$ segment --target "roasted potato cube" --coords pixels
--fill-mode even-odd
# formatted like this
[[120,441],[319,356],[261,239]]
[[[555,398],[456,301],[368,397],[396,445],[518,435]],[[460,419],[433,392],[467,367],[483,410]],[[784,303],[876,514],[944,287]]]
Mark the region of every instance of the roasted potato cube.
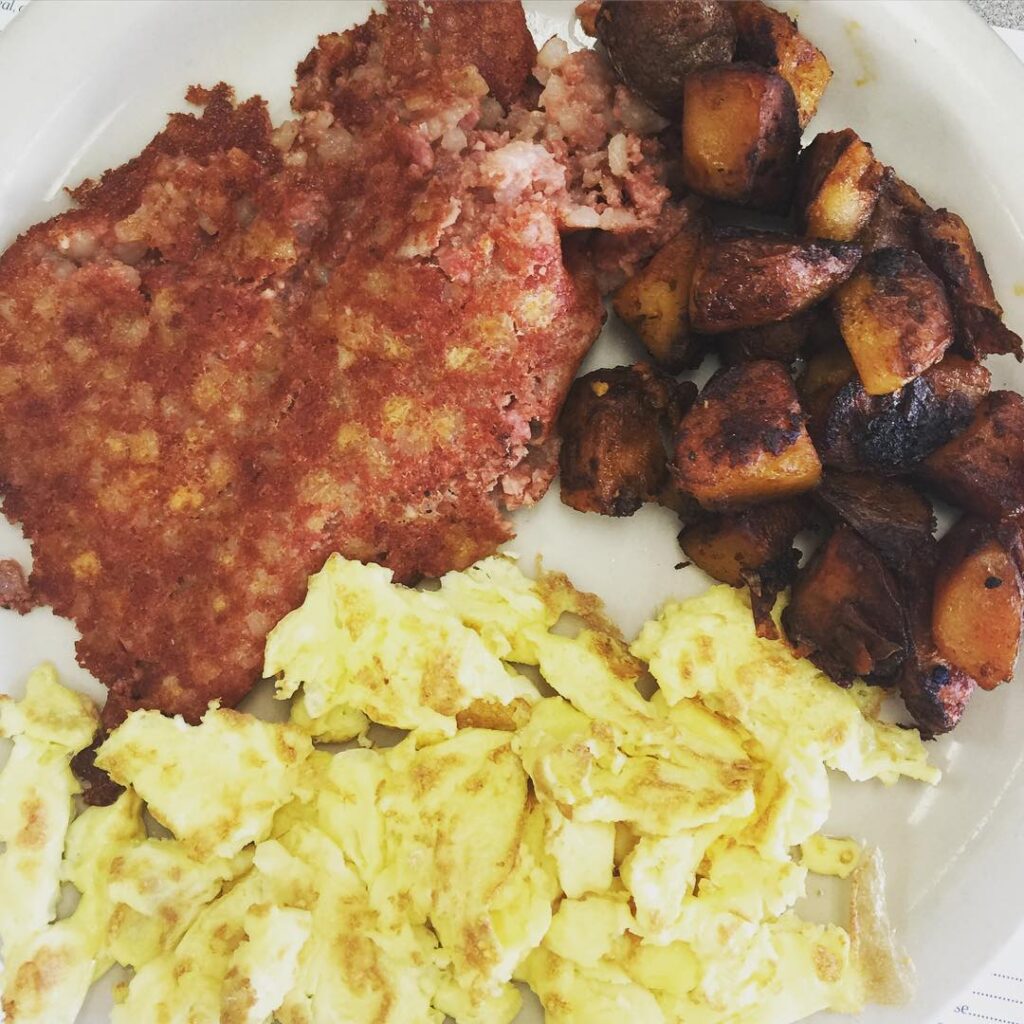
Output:
[[899,680],[900,693],[922,736],[929,739],[948,732],[959,722],[977,685],[974,679],[960,668],[952,665],[938,652],[932,631],[932,613],[935,565],[917,566],[903,577],[903,594],[910,630],[910,653],[904,664]]
[[871,147],[849,128],[841,131],[819,134],[801,155],[794,203],[799,229],[806,235],[840,241],[854,241],[864,229],[871,217],[881,188],[884,171],[883,165],[875,159]]
[[881,184],[872,214],[859,239],[866,253],[885,248],[917,249],[917,222],[920,216],[931,209],[918,192],[897,176],[892,167],[884,167]]
[[897,582],[878,553],[852,529],[840,525],[819,548],[794,580],[790,603],[783,612],[782,623],[790,643],[838,683],[849,684],[858,676],[873,682],[892,683],[907,656],[909,646],[906,616],[900,602]]
[[801,555],[793,546],[794,537],[806,525],[808,517],[805,504],[799,500],[789,500],[747,509],[731,514],[709,516],[684,528],[679,535],[679,542],[686,557],[713,578],[735,587],[748,586],[758,635],[776,639],[777,633],[772,615],[777,596],[791,583]]
[[683,418],[678,431],[673,469],[678,486],[709,510],[726,509],[777,500],[812,489],[820,480],[821,466],[804,425],[803,417],[792,381],[782,364],[768,361],[746,363],[719,373],[707,384],[695,404]]
[[893,248],[877,250],[865,258],[850,279],[837,290],[833,300],[837,321],[867,394],[878,395],[893,393],[939,360],[953,341],[954,329],[952,316],[943,285],[914,251]]
[[686,218],[680,231],[659,250],[645,267],[618,289],[611,303],[615,311],[636,333],[658,365],[673,372],[698,366],[705,353],[706,341],[691,330],[689,318],[689,297],[692,278],[701,236],[706,226],[706,219],[696,206],[686,207]]
[[561,501],[573,508],[613,516],[631,516],[644,502],[656,500],[668,482],[668,463],[665,439],[697,391],[689,381],[680,385],[647,364],[596,370],[574,381],[558,421],[563,440],[560,451]]
[[856,244],[801,239],[786,235],[733,228],[716,228],[704,235],[693,277],[690,300],[690,317],[693,328],[699,332],[716,334],[764,325],[791,318],[819,302],[853,273],[862,252]]
[[1020,516],[1024,511],[1024,398],[1015,392],[994,391],[981,401],[965,431],[929,455],[922,467],[923,478],[954,503],[985,518],[996,520]]
[[941,655],[975,679],[982,688],[991,689],[1011,679],[1019,650],[1024,619],[1024,554],[1019,529],[1005,524],[1001,526],[966,517],[958,522],[940,542],[940,559],[936,575],[932,613],[932,628],[937,648]]
[[924,212],[916,222],[918,247],[926,262],[945,284],[950,297],[962,343],[969,354],[976,357],[992,354],[1013,354],[1020,362],[1024,357],[1021,338],[1002,322],[1003,310],[996,298],[982,255],[977,249],[967,226],[959,216],[944,209]]
[[908,483],[865,473],[851,473],[827,470],[815,495],[817,501],[868,541],[890,565],[899,570],[904,570],[934,561],[935,547],[934,532],[936,525],[931,503]]
[[865,470],[884,475],[906,473],[965,428],[989,388],[990,374],[983,366],[950,355],[892,395],[868,396],[848,361],[840,354],[828,351],[810,359],[799,388],[808,418],[808,429],[824,464],[847,470]]
[[799,126],[802,130],[812,118],[832,76],[832,71],[823,53],[798,31],[796,22],[783,13],[757,0],[736,0],[728,5],[737,27],[736,60],[753,62],[778,72],[791,85],[797,105]]
[[687,75],[684,82],[682,125],[682,169],[685,186],[704,196],[752,208],[783,213],[789,206],[795,181],[800,132],[792,89],[780,75],[753,64],[733,64],[698,70]]
[[706,66],[730,63],[734,54],[736,29],[725,5],[714,0],[605,0],[594,20],[595,33],[606,49],[610,62],[622,80],[656,110],[668,117],[677,118],[682,105],[684,76],[693,71]]

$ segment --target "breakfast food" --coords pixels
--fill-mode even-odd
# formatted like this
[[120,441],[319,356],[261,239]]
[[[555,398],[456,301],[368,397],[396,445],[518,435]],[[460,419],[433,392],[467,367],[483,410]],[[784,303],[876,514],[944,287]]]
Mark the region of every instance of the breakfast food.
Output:
[[[31,229],[4,253],[0,267],[0,474],[5,512],[33,541],[32,597],[77,622],[80,662],[111,688],[103,720],[110,727],[134,707],[155,708],[198,720],[212,698],[235,704],[258,679],[261,647],[270,625],[300,601],[305,579],[331,551],[387,564],[406,580],[463,566],[494,549],[512,533],[504,512],[542,496],[557,467],[556,415],[578,365],[604,319],[592,272],[563,251],[560,230],[644,233],[659,219],[668,200],[655,132],[665,123],[624,88],[597,54],[569,54],[561,43],[537,52],[518,3],[395,4],[348,32],[324,37],[299,67],[292,120],[273,126],[259,98],[236,104],[227,86],[189,92],[202,116],[177,114],[137,158],[74,190],[77,208]],[[631,235],[631,259],[645,255],[644,245]]]
[[[14,748],[0,776],[0,887],[14,894],[0,912],[2,1016],[12,1024],[72,1024],[92,982],[117,963],[132,973],[117,990],[112,1023],[305,1024],[327,1020],[510,1023],[529,985],[551,1024],[781,1023],[910,997],[909,966],[886,919],[880,854],[823,832],[830,806],[827,768],[857,779],[938,781],[921,741],[955,727],[973,693],[1011,678],[1024,631],[1024,399],[992,386],[981,356],[1020,352],[965,222],[929,205],[848,128],[799,145],[832,74],[825,57],[788,17],[756,0],[585,1],[579,12],[604,48],[574,52],[558,37],[537,48],[518,3],[395,2],[351,31],[323,36],[298,68],[291,120],[273,126],[259,98],[237,103],[227,85],[189,91],[202,116],[176,115],[138,158],[74,190],[77,208],[31,230],[0,258],[0,490],[35,545],[31,588],[13,563],[0,563],[0,606],[24,610],[43,600],[78,622],[81,660],[112,686],[103,713],[38,669],[19,703],[0,697],[0,733]],[[508,557],[475,561],[512,534],[504,513],[541,497],[559,468],[562,501],[578,510],[623,517],[656,500],[679,514],[685,556],[727,586],[666,606],[628,644],[591,596],[552,573],[528,579]],[[602,323],[604,294],[654,360],[573,375]],[[813,873],[850,880],[848,920],[819,925],[795,911]],[[272,678],[290,720],[272,723],[231,709],[261,673]],[[940,542],[927,486],[969,511]],[[711,354],[724,363],[702,388],[675,378]],[[917,729],[882,719],[886,690],[900,693]],[[810,529],[821,542],[802,567],[799,535]],[[65,914],[63,885],[81,897]]]
[[753,64],[718,65],[687,74],[683,86],[682,143],[683,177],[686,185],[703,196],[761,210],[780,211],[788,207],[795,181],[800,135],[797,111],[792,89],[782,76]]
[[[784,639],[844,686],[860,676],[902,693],[908,712],[929,737],[954,727],[973,692],[1011,679],[1024,623],[1015,585],[985,593],[981,563],[999,564],[991,578],[1016,580],[1017,534],[1024,508],[1024,398],[1010,391],[989,392],[993,378],[981,360],[996,353],[1024,358],[1021,339],[1006,326],[983,258],[962,218],[947,209],[934,209],[852,129],[820,133],[800,152],[799,134],[814,114],[832,74],[826,59],[789,17],[757,0],[738,0],[726,6],[737,30],[731,58],[703,48],[690,64],[673,52],[664,65],[678,75],[680,177],[687,190],[685,225],[618,288],[612,305],[661,367],[672,372],[698,370],[708,354],[728,368],[714,373],[676,428],[671,487],[649,497],[679,512],[683,552],[715,579],[748,589],[758,632],[774,635],[769,609],[779,591],[793,584]],[[707,5],[664,4],[655,19],[638,8],[627,18],[616,4],[590,2],[579,11],[628,77],[629,60],[648,53],[670,21],[684,39]],[[930,492],[989,522],[959,527],[937,551]],[[820,547],[802,566],[792,533],[810,527]],[[796,233],[769,230],[749,210],[787,215]],[[960,551],[967,530],[988,540],[969,556]],[[792,497],[809,492],[808,514],[794,518]],[[600,450],[614,450],[610,419],[601,425]],[[570,490],[567,502],[609,515],[615,509],[579,503]],[[582,451],[590,446],[576,430],[573,443]]]
[[822,467],[805,427],[793,382],[780,363],[765,360],[745,363],[721,372],[708,383],[697,402],[679,423],[673,467],[678,486],[708,510],[730,509],[782,499],[811,490],[819,482]]
[[571,387],[558,422],[563,441],[559,456],[561,500],[567,505],[580,511],[594,511],[613,516],[630,516],[646,502],[658,500],[670,484],[665,439],[696,397],[696,387],[690,382],[679,383],[646,363],[632,366],[597,370],[579,377]]
[[712,0],[609,0],[598,5],[588,31],[602,43],[617,74],[653,107],[667,117],[677,117],[682,107],[682,86],[687,74],[701,67],[728,63],[733,58],[736,41],[736,27],[729,13],[730,4]]
[[[273,723],[214,706],[194,725],[147,710],[132,711],[101,745],[96,759],[125,789],[114,804],[72,814],[70,757],[90,740],[98,716],[91,703],[59,685],[51,668],[36,671],[21,702],[0,698],[0,724],[17,752],[0,776],[0,872],[20,901],[0,914],[4,961],[1,1004],[9,1024],[72,1024],[92,981],[118,962],[132,970],[115,1001],[111,1024],[166,1020],[265,1022],[325,1020],[340,1005],[353,1024],[510,1023],[521,1007],[517,979],[537,993],[549,1022],[618,1021],[624,1006],[646,1024],[742,1018],[757,1024],[785,1024],[825,1008],[852,1012],[872,998],[905,998],[906,965],[886,921],[876,853],[820,832],[830,807],[827,767],[861,779],[938,781],[917,734],[880,721],[878,690],[836,688],[813,666],[755,635],[742,595],[726,586],[666,608],[627,646],[589,596],[554,574],[528,579],[509,558],[492,558],[442,578],[436,590],[410,590],[392,583],[390,570],[333,556],[312,580],[305,602],[270,632],[266,668],[292,703],[290,723]],[[811,872],[851,879],[850,925],[811,923],[794,911]],[[20,839],[30,814],[45,835],[45,858],[27,859]],[[393,748],[369,746],[372,723],[409,730]],[[81,894],[76,910],[58,918],[55,898],[63,879]],[[312,743],[356,735],[365,745],[331,753]],[[880,968],[903,980],[903,988],[885,993],[873,986]],[[658,686],[650,700],[636,690],[648,669]],[[573,635],[555,627],[567,612],[581,625]],[[144,810],[170,834],[148,835]],[[45,787],[45,818],[30,809]]]

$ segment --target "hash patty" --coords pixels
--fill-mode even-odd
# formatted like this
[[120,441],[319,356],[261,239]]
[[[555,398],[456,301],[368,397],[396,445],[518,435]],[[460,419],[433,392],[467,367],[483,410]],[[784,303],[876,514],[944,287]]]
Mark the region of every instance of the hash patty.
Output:
[[[228,86],[189,90],[202,115],[177,114],[137,158],[74,191],[77,208],[29,230],[0,258],[0,473],[6,516],[21,523],[33,546],[32,596],[77,622],[79,661],[110,688],[104,723],[112,727],[132,708],[151,707],[197,720],[212,699],[235,704],[256,682],[269,627],[300,602],[309,576],[331,552],[388,565],[403,582],[467,566],[511,536],[504,511],[543,495],[555,471],[558,448],[551,429],[572,377],[604,320],[593,274],[567,265],[559,233],[583,199],[556,147],[516,135],[504,120],[538,109],[540,86],[529,74],[537,54],[518,3],[439,5],[436,17],[420,4],[402,3],[346,33],[324,37],[298,69],[294,119],[274,128],[260,98],[236,104]],[[665,201],[630,134],[635,166],[618,170],[647,184],[644,217],[654,218]],[[618,126],[611,113],[596,152]],[[644,228],[626,215],[615,227]]]

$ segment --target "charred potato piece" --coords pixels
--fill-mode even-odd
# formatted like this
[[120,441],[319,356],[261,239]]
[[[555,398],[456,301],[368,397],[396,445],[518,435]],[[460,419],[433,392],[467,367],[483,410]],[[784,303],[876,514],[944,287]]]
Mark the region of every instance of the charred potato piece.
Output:
[[988,390],[990,375],[984,367],[951,355],[893,394],[882,396],[869,396],[852,370],[852,364],[833,352],[811,358],[801,382],[801,393],[809,418],[809,431],[824,464],[847,470],[865,470],[884,475],[906,473],[968,426],[977,407]]
[[682,139],[682,167],[684,184],[691,190],[714,199],[761,210],[783,212],[788,208],[795,182],[800,134],[793,91],[782,76],[753,64],[733,64],[698,70],[686,76],[683,88]]
[[871,147],[849,128],[841,131],[819,134],[801,155],[794,204],[799,228],[804,235],[843,241],[854,241],[863,230],[871,217],[881,188],[884,171],[883,165],[875,159]]
[[796,576],[789,605],[783,612],[782,620],[786,635],[800,655],[808,657],[836,682],[849,685],[857,676],[879,683],[893,682],[907,656],[909,644],[906,619],[896,581],[878,553],[853,530],[840,525]]
[[801,239],[781,234],[749,231],[735,228],[717,228],[705,234],[693,276],[690,300],[691,325],[699,332],[716,334],[754,327],[789,319],[819,302],[853,273],[862,252],[856,244]]
[[953,341],[954,329],[952,315],[942,283],[928,268],[916,252],[892,248],[878,250],[866,256],[853,275],[837,290],[833,300],[838,325],[868,395],[882,395],[894,392],[939,360]]
[[791,86],[797,105],[799,126],[802,130],[812,118],[832,76],[832,71],[823,53],[799,32],[795,20],[757,0],[734,0],[729,6],[737,31],[736,56],[738,60],[749,61],[777,71]]
[[686,557],[714,579],[735,587],[748,586],[758,635],[776,639],[777,633],[772,615],[777,596],[791,583],[801,555],[793,546],[793,539],[807,522],[807,509],[798,499],[745,509],[734,514],[714,515],[687,526],[679,535],[679,542]]
[[717,352],[726,366],[762,359],[769,359],[792,365],[798,358],[812,356],[822,351],[838,347],[844,352],[841,337],[831,315],[824,305],[805,311],[790,319],[771,324],[729,332],[715,336]]
[[697,207],[686,207],[686,219],[680,231],[659,250],[645,267],[618,289],[611,304],[619,317],[634,330],[658,365],[673,372],[698,366],[705,353],[706,342],[691,331],[689,316],[689,293],[701,237],[706,225],[705,217]]
[[563,440],[560,451],[561,501],[574,509],[614,516],[631,516],[644,502],[658,499],[668,480],[668,465],[664,435],[672,428],[697,390],[692,384],[679,385],[647,364],[598,370],[577,379],[572,386],[558,421]]
[[910,652],[899,678],[899,689],[905,705],[925,740],[948,732],[959,722],[977,685],[974,679],[962,669],[952,665],[938,652],[932,631],[932,614],[934,579],[934,565],[917,568],[906,575],[903,589],[910,630]]
[[604,45],[610,61],[620,78],[656,110],[668,117],[678,117],[682,104],[684,76],[704,66],[730,63],[734,55],[736,28],[724,5],[716,0],[605,0],[594,20],[595,35]]
[[940,542],[940,559],[936,575],[932,613],[932,628],[937,648],[941,655],[975,679],[982,688],[991,689],[1011,679],[1020,647],[1024,618],[1024,554],[1019,529],[1006,525],[998,526],[965,516]]
[[1015,392],[995,391],[982,400],[965,431],[929,455],[922,467],[923,478],[954,503],[985,518],[995,520],[1020,516],[1024,511],[1024,398]]
[[899,178],[891,167],[885,167],[883,173],[880,189],[870,218],[859,239],[866,253],[885,248],[917,249],[917,222],[922,215],[931,209],[917,191]]
[[969,354],[976,357],[992,354],[1013,354],[1020,362],[1024,357],[1021,338],[1002,322],[1003,310],[996,298],[982,255],[977,249],[967,226],[959,216],[945,209],[925,212],[917,221],[917,239],[918,247],[926,262],[943,281],[949,293],[963,345]]
[[846,473],[829,469],[825,474],[814,497],[832,513],[852,528],[879,552],[890,565],[899,570],[930,563],[934,560],[935,546],[934,532],[936,525],[931,503],[908,483],[865,473]]
[[720,373],[711,379],[680,425],[675,449],[674,473],[677,485],[707,509],[720,510],[779,500],[812,489],[820,479],[821,465],[804,425],[804,420],[792,381],[781,363],[761,361],[743,364]]

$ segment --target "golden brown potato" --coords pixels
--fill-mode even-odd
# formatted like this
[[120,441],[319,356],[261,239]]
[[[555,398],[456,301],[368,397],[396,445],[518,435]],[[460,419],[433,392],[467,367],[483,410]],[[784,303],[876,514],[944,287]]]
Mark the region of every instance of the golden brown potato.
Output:
[[959,521],[941,541],[932,612],[932,627],[937,648],[941,655],[975,679],[982,688],[991,689],[1011,679],[1019,650],[1024,619],[1024,555],[1019,530],[1008,525],[999,526],[966,517]]
[[631,516],[645,501],[657,500],[669,477],[664,436],[672,429],[697,392],[692,382],[678,384],[646,363],[593,371],[574,381],[560,416],[562,446],[560,450],[561,500],[574,509],[614,516]]
[[854,241],[870,220],[881,188],[884,170],[883,165],[875,159],[871,147],[849,128],[841,131],[819,134],[801,155],[794,204],[799,228],[804,235],[843,241]]
[[983,366],[951,355],[892,395],[868,396],[854,371],[852,362],[844,353],[831,350],[810,358],[799,386],[803,406],[808,415],[808,429],[824,464],[846,470],[864,470],[885,476],[907,472],[967,427],[990,384],[990,374]]
[[909,643],[905,613],[900,603],[897,583],[878,553],[853,530],[840,525],[799,572],[793,584],[791,599],[781,618],[788,638],[800,655],[808,657],[834,680],[847,685],[859,676],[881,683],[893,682],[907,655]]
[[917,220],[917,241],[919,250],[928,264],[944,283],[949,294],[962,342],[968,354],[977,357],[992,354],[1014,354],[1018,360],[1024,359],[1021,338],[1006,327],[1002,320],[1003,310],[996,298],[982,255],[977,249],[967,226],[959,216],[944,209],[924,212]]
[[954,503],[985,518],[995,520],[1024,515],[1024,398],[1015,392],[995,391],[982,400],[964,432],[930,454],[921,467],[923,478]]
[[774,639],[778,634],[771,614],[778,596],[791,582],[801,555],[793,546],[794,537],[807,524],[808,516],[804,502],[797,499],[758,506],[735,513],[709,516],[684,528],[679,535],[679,542],[686,557],[713,578],[735,587],[748,586],[757,634]]
[[837,323],[853,359],[866,392],[872,395],[891,394],[939,360],[953,341],[954,327],[951,312],[942,283],[915,252],[893,248],[878,250],[866,256],[850,279],[837,290],[833,300]]
[[677,485],[709,510],[727,509],[777,500],[812,489],[820,480],[821,466],[804,425],[803,417],[792,381],[782,364],[768,361],[746,363],[721,372],[710,380],[689,412],[683,418],[678,431],[673,469]]
[[697,205],[684,205],[686,216],[681,230],[660,249],[645,267],[618,289],[611,304],[619,317],[634,330],[658,365],[673,372],[698,366],[705,353],[706,341],[691,330],[689,316],[689,293],[700,240],[706,225],[706,217]]
[[872,214],[859,239],[866,253],[885,248],[917,249],[917,222],[920,216],[931,209],[917,191],[899,178],[891,167],[885,167],[878,196]]
[[802,130],[812,118],[832,76],[832,71],[823,53],[798,31],[797,23],[783,13],[772,8],[758,0],[735,0],[728,5],[737,27],[736,57],[776,70],[791,85],[797,104],[799,125]]
[[622,80],[655,109],[669,117],[677,117],[682,105],[683,79],[690,72],[709,65],[726,64],[732,60],[735,46],[736,29],[724,5],[716,0],[604,0],[594,20],[595,33],[606,49],[610,61]]
[[959,722],[977,685],[971,676],[942,657],[936,646],[932,629],[932,612],[935,569],[933,565],[924,565],[909,571],[902,578],[902,590],[909,623],[910,651],[899,678],[900,693],[923,738],[929,739],[948,732]]
[[852,473],[827,470],[815,495],[816,500],[868,541],[891,566],[902,571],[934,560],[935,548],[934,530],[936,525],[931,503],[908,483],[861,472]]
[[715,228],[705,234],[693,276],[690,300],[690,317],[693,328],[700,332],[716,334],[764,325],[791,318],[819,302],[851,275],[862,253],[856,244],[801,239],[786,235],[733,228]]
[[783,212],[788,208],[794,186],[800,134],[795,101],[789,84],[780,76],[754,64],[733,64],[703,69],[686,75],[683,88],[682,141],[682,178],[689,189],[711,198],[761,210]]

